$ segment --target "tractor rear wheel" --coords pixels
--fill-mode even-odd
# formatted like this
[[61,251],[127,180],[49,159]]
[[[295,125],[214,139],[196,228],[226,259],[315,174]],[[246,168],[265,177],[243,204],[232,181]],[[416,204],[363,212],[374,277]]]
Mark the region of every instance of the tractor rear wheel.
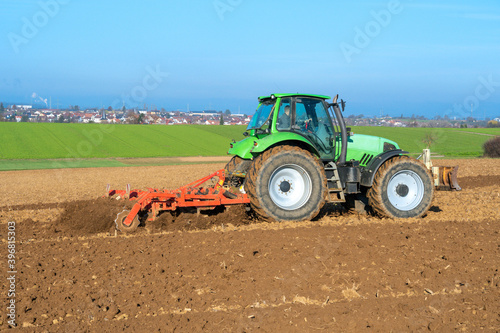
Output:
[[425,166],[418,161],[407,156],[397,156],[384,163],[378,170],[375,176],[373,184],[367,193],[369,204],[380,217],[397,218],[405,218],[420,217],[427,213],[433,200],[434,188],[431,174]]
[[327,180],[320,161],[308,151],[292,146],[278,146],[263,153],[256,158],[248,171],[245,186],[245,190],[248,194],[252,208],[259,217],[279,221],[293,221],[308,220],[316,217],[324,204],[327,193]]

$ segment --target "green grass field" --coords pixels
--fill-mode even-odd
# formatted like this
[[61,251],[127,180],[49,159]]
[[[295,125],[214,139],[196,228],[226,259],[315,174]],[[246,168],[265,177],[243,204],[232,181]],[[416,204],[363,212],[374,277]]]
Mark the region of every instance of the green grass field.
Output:
[[215,126],[193,125],[164,126],[148,125],[115,125],[81,124],[25,123],[9,123],[1,122],[0,127],[0,159],[45,159],[78,158],[142,157],[189,156],[213,156],[226,154],[231,139],[239,140],[243,138],[244,126]]
[[[0,122],[0,170],[40,169],[47,168],[75,167],[120,166],[128,165],[115,158],[183,157],[188,156],[220,156],[225,155],[232,139],[241,140],[246,126],[221,126],[187,125],[166,126],[156,125],[115,125],[81,124],[25,123],[12,123]],[[421,140],[431,132],[436,140],[431,147],[432,152],[449,157],[477,157],[482,155],[482,143],[496,135],[500,135],[500,129],[438,129],[416,128],[366,127],[352,127],[354,133],[382,136],[397,142],[401,148],[417,155],[426,146]]]

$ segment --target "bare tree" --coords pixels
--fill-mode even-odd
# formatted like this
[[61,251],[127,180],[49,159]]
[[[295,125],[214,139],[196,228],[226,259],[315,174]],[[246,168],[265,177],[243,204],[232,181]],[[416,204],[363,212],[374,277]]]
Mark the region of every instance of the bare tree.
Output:
[[437,140],[437,136],[434,132],[430,131],[432,132],[427,132],[422,140],[422,141],[426,146],[426,148],[430,148],[436,141]]

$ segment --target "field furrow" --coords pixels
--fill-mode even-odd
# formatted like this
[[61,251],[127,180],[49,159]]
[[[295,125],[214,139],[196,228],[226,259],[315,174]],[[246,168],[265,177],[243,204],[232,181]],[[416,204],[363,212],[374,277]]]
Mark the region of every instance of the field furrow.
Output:
[[[264,331],[284,332],[297,331],[452,331],[500,331],[500,167],[496,160],[478,160],[480,168],[474,169],[475,160],[445,161],[447,165],[460,164],[459,181],[463,188],[462,192],[438,192],[430,212],[422,219],[383,219],[346,212],[336,206],[326,206],[318,220],[295,223],[264,223],[250,219],[242,207],[234,207],[217,215],[182,214],[174,218],[168,213],[161,215],[158,221],[148,222],[134,234],[126,235],[115,232],[113,217],[123,206],[123,202],[100,197],[107,182],[124,186],[131,177],[138,188],[151,186],[174,188],[217,169],[220,165],[61,170],[59,174],[49,171],[0,172],[4,193],[9,188],[17,188],[0,207],[0,227],[7,231],[7,222],[16,221],[17,261],[16,300],[18,323],[27,330],[46,331],[198,331],[203,330],[223,332]],[[6,329],[7,323],[2,321],[0,327]]]

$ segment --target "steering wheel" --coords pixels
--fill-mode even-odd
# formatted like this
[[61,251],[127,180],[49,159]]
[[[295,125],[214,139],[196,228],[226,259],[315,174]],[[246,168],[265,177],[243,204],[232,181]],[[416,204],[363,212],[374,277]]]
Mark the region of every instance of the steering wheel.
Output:
[[309,118],[304,121],[305,126],[305,130],[309,132],[313,133],[312,128],[313,124],[312,126],[312,118]]

